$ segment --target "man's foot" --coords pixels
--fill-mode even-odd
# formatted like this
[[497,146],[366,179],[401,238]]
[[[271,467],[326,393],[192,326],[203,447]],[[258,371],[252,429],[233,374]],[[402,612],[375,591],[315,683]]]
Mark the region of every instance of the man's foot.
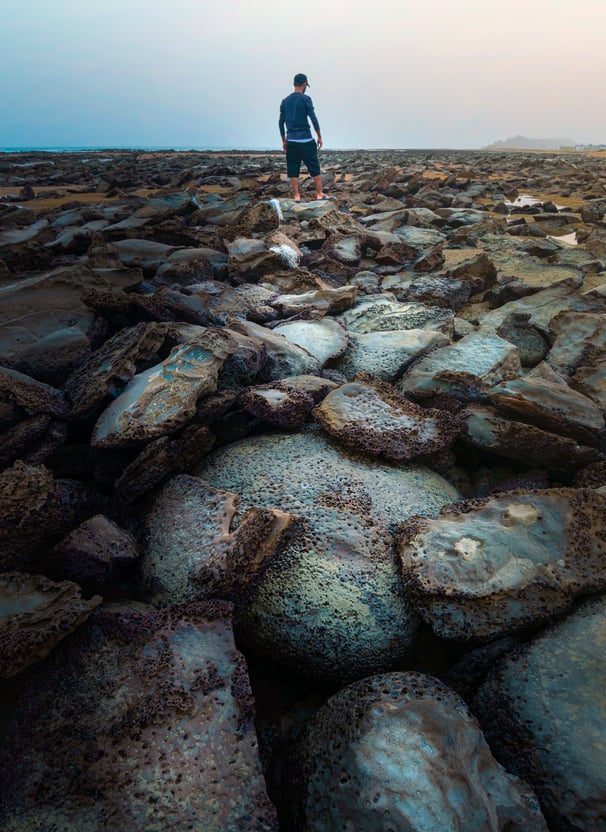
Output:
[[323,193],[324,194],[318,195],[316,195],[316,200],[319,201],[329,201],[333,199],[333,198]]

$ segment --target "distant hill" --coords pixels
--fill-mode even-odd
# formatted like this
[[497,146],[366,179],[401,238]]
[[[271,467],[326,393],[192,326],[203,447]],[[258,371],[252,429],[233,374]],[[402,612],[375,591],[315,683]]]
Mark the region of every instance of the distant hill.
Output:
[[512,148],[516,148],[538,150],[560,149],[562,147],[574,147],[577,143],[575,140],[567,138],[546,138],[534,139],[519,135],[501,141],[497,141],[487,146],[487,149]]

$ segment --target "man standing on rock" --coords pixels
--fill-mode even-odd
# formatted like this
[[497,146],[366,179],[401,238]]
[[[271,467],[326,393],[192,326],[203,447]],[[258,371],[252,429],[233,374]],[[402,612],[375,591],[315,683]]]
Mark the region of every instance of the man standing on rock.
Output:
[[[304,162],[313,179],[316,190],[316,200],[329,200],[328,196],[323,193],[319,160],[317,151],[323,146],[319,123],[315,113],[311,97],[305,94],[309,85],[306,74],[298,73],[293,78],[294,92],[281,101],[280,110],[279,127],[287,162],[287,174],[291,182],[295,202],[300,202],[299,177],[301,162]],[[310,119],[317,135],[317,142],[313,139],[308,120]]]

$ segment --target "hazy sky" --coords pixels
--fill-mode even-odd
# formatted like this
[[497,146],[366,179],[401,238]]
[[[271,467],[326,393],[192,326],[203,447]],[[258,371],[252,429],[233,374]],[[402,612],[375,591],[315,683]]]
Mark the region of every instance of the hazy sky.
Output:
[[280,100],[291,91],[295,72],[306,72],[326,148],[434,147],[475,148],[519,133],[531,137],[562,137],[590,143],[606,143],[606,48],[606,0],[331,0],[0,0],[0,146],[157,146],[279,148],[278,113]]

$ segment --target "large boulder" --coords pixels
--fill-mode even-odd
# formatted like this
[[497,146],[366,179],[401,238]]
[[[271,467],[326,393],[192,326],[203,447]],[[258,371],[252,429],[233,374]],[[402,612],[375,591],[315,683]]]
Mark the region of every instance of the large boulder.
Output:
[[295,747],[289,790],[293,802],[292,827],[305,832],[339,832],[346,829],[367,832],[383,829],[398,832],[454,832],[460,830],[482,830],[486,832],[548,832],[535,796],[524,782],[508,773],[494,758],[477,722],[470,714],[462,699],[438,680],[417,672],[375,675],[349,686],[333,696],[309,721]]
[[307,429],[296,435],[253,436],[212,453],[193,472],[215,488],[239,494],[240,502],[236,522],[252,507],[278,508],[298,517],[284,545],[237,602],[235,624],[239,642],[250,650],[277,661],[300,673],[330,680],[350,680],[393,665],[406,654],[416,630],[416,620],[402,591],[401,580],[392,556],[392,531],[396,523],[415,512],[434,517],[443,505],[457,499],[457,491],[437,474],[421,466],[393,467],[338,449],[315,429]]
[[551,830],[592,832],[603,829],[606,812],[606,669],[604,649],[604,634],[606,626],[606,600],[603,596],[587,602],[561,623],[547,630],[532,642],[509,653],[500,662],[481,687],[473,704],[496,755],[509,770],[526,779],[535,788]]
[[0,823],[6,832],[37,832],[42,829],[76,829],[88,832],[107,830],[163,832],[269,832],[277,829],[275,810],[268,800],[258,755],[254,724],[253,702],[244,659],[234,646],[228,604],[205,605],[191,604],[160,611],[125,609],[99,612],[67,642],[63,643],[28,687],[13,718],[0,754]]

